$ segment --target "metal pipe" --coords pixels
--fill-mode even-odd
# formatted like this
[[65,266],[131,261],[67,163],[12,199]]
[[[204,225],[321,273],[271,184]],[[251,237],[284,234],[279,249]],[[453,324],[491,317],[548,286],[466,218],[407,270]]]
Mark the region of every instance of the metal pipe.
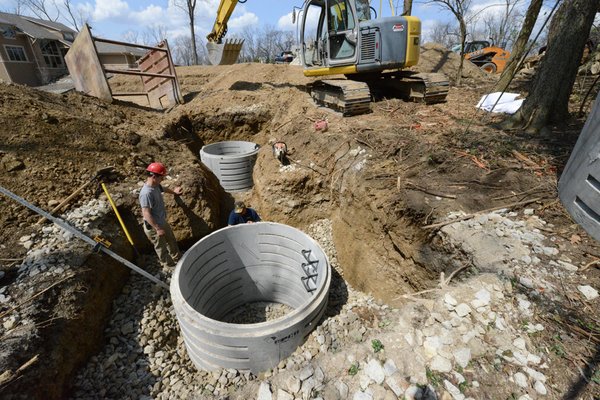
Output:
[[93,247],[95,250],[100,251],[110,256],[123,264],[127,267],[147,278],[165,289],[169,290],[169,286],[162,281],[110,250],[101,243],[97,242],[66,222],[51,215],[1,186],[0,187],[0,192],[16,201],[35,212],[43,216],[65,230],[71,233]]
[[133,75],[142,76],[146,76],[162,78],[175,79],[175,75],[165,74],[158,74],[145,72],[131,71],[127,70],[109,69],[105,69],[105,72],[117,74]]
[[92,38],[94,41],[108,43],[112,44],[121,45],[129,47],[134,47],[146,49],[151,50],[155,50],[167,52],[165,51],[168,51],[164,48],[148,46],[117,41],[113,40],[94,37]]

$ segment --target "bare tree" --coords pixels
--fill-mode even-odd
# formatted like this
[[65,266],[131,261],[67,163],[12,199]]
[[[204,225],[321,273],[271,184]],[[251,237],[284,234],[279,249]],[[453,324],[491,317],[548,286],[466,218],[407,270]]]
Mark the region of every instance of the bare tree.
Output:
[[33,13],[38,18],[47,20],[56,22],[61,16],[60,10],[57,5],[55,0],[23,0],[23,6]]
[[258,37],[255,27],[247,26],[242,29],[241,36],[244,40],[244,44],[242,48],[242,52],[241,59],[247,62],[253,62],[257,61],[259,52],[258,47]]
[[496,86],[497,91],[503,91],[507,89],[521,59],[525,55],[527,45],[533,29],[539,15],[543,0],[532,0],[528,8],[523,24],[511,53],[511,56]]
[[488,15],[483,18],[486,34],[486,38],[488,38],[495,44],[501,47],[507,48],[509,43],[513,41],[518,31],[518,27],[523,19],[517,7],[522,0],[503,0],[502,8],[502,12],[496,12],[492,15]]
[[274,26],[266,24],[258,34],[254,34],[255,30],[250,28],[244,29],[242,36],[245,40],[244,45],[245,51],[250,60],[263,59],[268,62],[272,61],[276,55],[282,52],[291,50],[296,41],[294,32],[277,30]]
[[[412,8],[413,0],[395,0],[393,4],[393,10],[397,16],[399,14],[404,15],[411,15],[412,11]],[[399,11],[401,3],[402,5],[402,10],[401,12]]]
[[0,11],[9,13],[17,15],[22,15],[24,7],[23,2],[23,0],[14,0],[12,3],[12,8],[10,9],[5,9],[7,10],[0,9]]
[[141,43],[140,39],[140,35],[138,31],[132,30],[130,30],[121,35],[122,40],[126,42],[139,44]]
[[154,46],[159,43],[167,37],[167,28],[165,25],[157,24],[151,26],[145,30],[142,37],[144,44]]
[[192,49],[194,60],[194,64],[198,64],[198,55],[196,47],[195,22],[195,18],[196,0],[173,0],[173,4],[186,12],[188,17],[190,29],[190,37]]
[[456,78],[457,85],[460,85],[462,72],[464,63],[464,52],[467,33],[467,15],[468,15],[472,0],[429,0],[428,3],[435,4],[442,8],[450,11],[454,15],[458,22],[459,28],[459,38],[461,59],[459,65]]
[[283,51],[289,51],[293,47],[296,42],[296,40],[294,32],[290,31],[283,31],[282,34],[281,39],[280,50]]
[[[172,48],[174,56],[175,62],[180,65],[185,65],[187,66],[194,65],[195,59],[192,48],[191,43],[191,38],[188,36],[178,36],[174,41],[173,48]],[[207,64],[207,53],[202,41],[200,38],[196,38],[197,47],[198,53],[196,58],[200,64]]]
[[597,50],[596,49],[600,43],[600,20],[596,19],[590,33],[590,38],[595,46],[594,50]]
[[80,31],[80,27],[89,22],[90,19],[90,15],[83,12],[81,7],[78,7],[72,3],[72,0],[63,0],[63,8],[65,9],[67,16],[66,18],[76,31]]
[[518,112],[507,121],[503,126],[510,128],[526,129],[532,132],[537,132],[545,127],[548,123],[562,121],[569,117],[568,102],[575,80],[581,57],[591,29],[594,19],[599,8],[598,0],[563,0],[551,23],[547,50],[533,81],[531,89],[527,98]]
[[459,35],[456,28],[449,23],[443,23],[437,20],[433,27],[430,35],[429,40],[433,42],[438,43],[450,49],[454,44],[458,42]]
[[258,56],[263,58],[269,63],[281,49],[281,38],[282,32],[275,29],[273,25],[268,24],[264,26],[264,27],[258,39],[257,46],[258,44]]
[[174,40],[173,50],[174,58],[176,63],[180,65],[187,65],[185,66],[193,65],[195,61],[191,44],[191,38],[188,36],[179,36]]

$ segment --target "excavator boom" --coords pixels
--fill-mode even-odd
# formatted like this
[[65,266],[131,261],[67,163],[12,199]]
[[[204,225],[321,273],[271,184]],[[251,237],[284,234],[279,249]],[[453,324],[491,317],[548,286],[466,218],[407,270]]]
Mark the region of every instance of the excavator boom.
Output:
[[209,62],[213,65],[227,65],[234,64],[237,60],[243,44],[243,39],[226,40],[223,44],[222,39],[227,32],[227,23],[237,5],[238,0],[221,0],[217,11],[217,15],[215,21],[212,31],[207,36],[207,46]]

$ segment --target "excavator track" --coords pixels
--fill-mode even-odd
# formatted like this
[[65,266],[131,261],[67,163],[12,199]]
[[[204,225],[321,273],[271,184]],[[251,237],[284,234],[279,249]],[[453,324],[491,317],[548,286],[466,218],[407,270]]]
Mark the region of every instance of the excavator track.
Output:
[[402,77],[398,80],[398,84],[407,86],[406,92],[410,101],[422,102],[429,104],[445,102],[449,88],[449,81],[445,74],[441,73],[418,73]]
[[441,73],[418,73],[410,71],[395,71],[382,74],[374,79],[366,80],[375,98],[396,97],[400,97],[406,100],[429,104],[445,102],[449,87],[449,81],[445,74]]
[[311,95],[317,104],[339,111],[345,116],[357,115],[367,113],[371,111],[370,102],[371,104],[371,98],[369,86],[365,83],[356,81],[339,79],[340,80],[321,80],[314,82],[311,86]]

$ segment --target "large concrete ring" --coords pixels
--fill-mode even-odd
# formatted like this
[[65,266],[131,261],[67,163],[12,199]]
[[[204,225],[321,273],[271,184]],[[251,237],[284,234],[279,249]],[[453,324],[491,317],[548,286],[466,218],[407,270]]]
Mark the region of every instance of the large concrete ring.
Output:
[[[172,277],[170,289],[174,308],[189,356],[198,369],[211,371],[221,368],[230,368],[258,373],[272,368],[295,351],[316,326],[326,309],[331,279],[330,265],[325,253],[314,240],[301,231],[286,225],[268,222],[261,222],[227,227],[213,233],[198,242],[186,252],[178,264]],[[235,324],[222,322],[229,313],[241,306],[253,302],[270,302],[288,305],[294,310],[275,320],[252,324]]]
[[260,146],[256,143],[243,141],[224,141],[203,146],[200,152],[201,161],[217,176],[222,187],[228,192],[237,192],[251,189],[253,185],[253,170],[254,166]]

